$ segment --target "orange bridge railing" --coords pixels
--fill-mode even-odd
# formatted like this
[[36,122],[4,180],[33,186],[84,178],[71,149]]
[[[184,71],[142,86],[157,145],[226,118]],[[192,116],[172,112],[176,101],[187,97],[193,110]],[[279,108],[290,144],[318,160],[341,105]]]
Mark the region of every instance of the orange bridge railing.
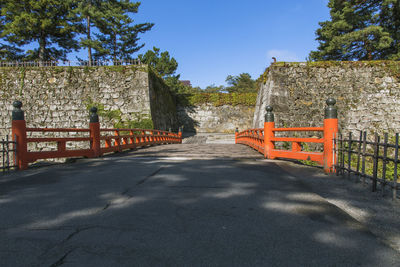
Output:
[[[335,172],[336,155],[335,148],[335,140],[338,130],[337,110],[335,106],[336,101],[330,97],[326,102],[328,106],[325,110],[325,117],[323,127],[308,127],[286,128],[275,128],[273,109],[271,106],[267,106],[266,109],[264,128],[250,129],[240,132],[235,132],[235,143],[248,145],[262,154],[269,159],[282,158],[314,161],[323,166],[325,172],[330,173]],[[314,138],[278,137],[274,136],[276,132],[323,132],[323,138]],[[318,143],[323,144],[323,152],[316,152],[302,151],[301,143]],[[291,143],[291,150],[275,149],[275,142],[287,142]]]
[[[133,149],[139,147],[164,144],[177,144],[182,143],[182,132],[180,127],[179,133],[174,133],[169,131],[138,129],[101,129],[96,107],[91,108],[90,122],[88,129],[67,128],[27,128],[24,116],[24,112],[21,110],[22,104],[19,100],[13,103],[14,108],[12,115],[12,133],[13,139],[16,143],[15,161],[19,169],[28,169],[28,164],[40,159],[75,157],[99,157],[105,153],[114,152],[119,152],[128,149]],[[57,150],[49,151],[28,151],[28,143],[57,143]],[[88,135],[83,137],[42,137],[46,133],[73,133],[75,134],[80,133]],[[67,149],[67,143],[87,142],[87,148],[81,149]],[[28,137],[28,133],[39,133],[39,137]]]

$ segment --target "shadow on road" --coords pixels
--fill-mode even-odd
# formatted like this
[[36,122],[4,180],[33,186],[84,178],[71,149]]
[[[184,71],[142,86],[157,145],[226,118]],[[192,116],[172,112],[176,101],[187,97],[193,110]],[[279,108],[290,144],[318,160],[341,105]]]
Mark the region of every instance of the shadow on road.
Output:
[[[0,213],[2,217],[0,228],[0,266],[57,266],[65,264],[87,266],[269,266],[397,266],[400,262],[399,254],[382,243],[360,223],[338,208],[312,192],[302,183],[271,162],[255,161],[251,150],[245,151],[250,157],[216,158],[220,146],[208,146],[208,152],[197,150],[197,158],[184,157],[185,152],[172,146],[165,146],[158,157],[146,157],[153,153],[145,149],[102,158],[80,161],[76,163],[35,169],[11,175],[0,182]],[[175,159],[162,158],[166,154],[177,155]]]

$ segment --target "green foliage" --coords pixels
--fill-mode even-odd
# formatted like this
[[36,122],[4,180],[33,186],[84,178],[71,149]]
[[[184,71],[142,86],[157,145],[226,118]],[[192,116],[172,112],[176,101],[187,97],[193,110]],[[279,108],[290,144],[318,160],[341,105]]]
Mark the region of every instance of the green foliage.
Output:
[[21,69],[20,83],[20,87],[19,96],[22,96],[23,89],[25,84],[25,79],[26,69],[27,68],[23,67]]
[[231,75],[227,76],[226,81],[227,82],[229,86],[225,88],[226,91],[230,93],[250,93],[257,92],[257,85],[256,81],[252,79],[250,74],[246,73],[242,73],[237,76],[233,76]]
[[121,116],[122,114],[120,110],[106,110],[104,105],[100,103],[94,101],[90,98],[88,98],[85,102],[87,110],[89,111],[91,107],[97,107],[98,111],[97,113],[99,116],[100,117],[106,118],[109,120],[115,122],[113,123],[117,123],[121,122]]
[[27,51],[28,54],[27,59],[52,60],[59,59],[65,59],[67,53],[74,49],[78,49],[77,42],[74,38],[78,30],[76,24],[71,16],[70,11],[76,7],[76,2],[72,1],[56,0],[23,0],[19,1],[11,0],[4,0],[0,2],[1,8],[1,31],[0,38],[9,43],[12,49],[9,55],[4,56],[9,58],[19,54],[15,46],[21,46],[33,43],[38,44],[39,48]]
[[179,80],[181,75],[175,75],[178,65],[177,61],[172,57],[170,55],[168,51],[160,52],[160,48],[153,47],[153,50],[148,50],[144,55],[142,54],[138,55],[139,60],[143,63],[148,64],[155,74],[164,79],[165,83],[167,84],[173,94],[183,94],[192,93],[197,90],[195,90],[190,86],[185,85]]
[[204,104],[211,104],[215,106],[230,105],[234,106],[238,105],[251,106],[251,107],[255,106],[257,97],[257,93],[230,93],[232,94],[226,93],[193,93],[195,94],[178,95],[178,103],[184,106],[194,106]]
[[[349,146],[348,142],[344,142],[343,146],[345,151],[343,152],[339,152],[338,157],[340,163],[342,160],[342,155],[344,155],[344,165],[347,169],[349,161],[348,150]],[[393,182],[394,176],[394,162],[388,161],[386,165],[386,179]],[[373,176],[373,157],[367,156],[365,160],[365,173],[370,176]],[[350,160],[351,169],[356,171],[358,160],[357,154],[352,153]],[[378,162],[377,177],[379,178],[383,178],[383,160],[379,158]],[[395,154],[394,148],[388,148],[387,156],[394,159],[394,152]],[[374,154],[374,149],[372,145],[371,146],[367,145],[366,153],[372,155]],[[351,148],[352,151],[357,151],[358,147],[358,143],[353,142]],[[389,144],[395,144],[395,136],[391,136],[388,141]],[[383,146],[380,146],[379,152],[379,156],[383,156]],[[400,179],[400,171],[398,168],[397,174],[398,173],[397,178]],[[360,173],[362,170],[362,162],[360,158],[360,169]],[[383,143],[381,139],[381,143]]]
[[[165,51],[160,53],[160,49],[153,46],[153,50],[148,50],[144,55],[142,54],[138,55],[139,60],[143,63],[147,64],[153,68],[155,72],[163,78],[170,77],[176,72],[178,65],[177,60],[176,62],[175,58],[171,57],[168,51]],[[177,78],[179,79],[179,75]]]
[[225,87],[223,86],[217,86],[214,84],[207,86],[204,90],[205,93],[223,93],[221,92],[225,91]]
[[153,123],[152,119],[139,113],[133,114],[134,118],[129,120],[122,120],[122,112],[119,110],[107,110],[103,104],[94,101],[89,97],[85,102],[87,111],[89,111],[91,107],[97,107],[98,111],[97,113],[99,117],[107,119],[113,123],[114,128],[126,128],[133,129],[131,128],[144,129],[153,129]]
[[[300,160],[298,161],[305,165],[310,166],[319,166],[319,164],[317,162],[309,160]],[[302,151],[308,152],[312,152],[312,150],[309,145],[308,143],[303,142],[302,144],[301,142]]]
[[92,59],[93,61],[92,53],[92,49],[102,52],[104,52],[101,45],[100,41],[97,39],[93,39],[92,33],[92,28],[96,26],[105,16],[104,11],[104,1],[94,0],[83,0],[78,2],[77,7],[73,11],[77,18],[80,23],[81,29],[81,33],[85,35],[81,37],[79,43],[82,48],[88,48],[88,66],[92,65]]
[[310,60],[366,60],[389,59],[395,59],[400,58],[400,48],[399,44],[400,38],[399,24],[400,12],[400,0],[386,0],[382,1],[370,0],[352,0],[348,1],[338,0],[330,0],[328,6],[330,9],[331,20],[320,22],[320,28],[316,31],[317,39],[319,43],[318,51],[312,51],[309,56]]
[[140,118],[138,117],[134,120],[129,120],[124,122],[120,122],[115,124],[114,125],[115,128],[119,128],[124,129],[122,128],[129,129],[134,129],[132,128],[139,129],[153,129],[154,127],[152,119],[148,118]]
[[176,94],[190,94],[200,92],[201,89],[197,88],[194,88],[191,86],[186,85],[182,83],[179,79],[179,75],[175,76],[166,77],[164,80],[165,82],[173,93]]
[[[132,59],[132,55],[145,45],[138,45],[138,35],[152,29],[153,23],[133,24],[132,14],[137,13],[140,3],[127,0],[82,0],[78,1],[62,0],[0,0],[0,6],[1,10],[0,17],[0,60],[36,60],[45,61],[65,59],[68,52],[82,48],[87,48],[89,65],[91,65],[93,57],[98,60],[127,60]],[[20,47],[29,44],[34,44],[39,47],[25,52]],[[80,42],[75,38],[81,34]],[[95,52],[92,57],[92,48]]]
[[19,60],[23,58],[23,53],[22,55],[23,50],[11,45],[8,45],[4,43],[1,43],[0,46],[0,60],[10,61],[14,61]]
[[110,59],[114,61],[121,60],[127,60],[132,59],[132,54],[140,50],[145,44],[138,45],[139,40],[138,36],[140,33],[144,33],[150,30],[155,25],[151,23],[134,24],[134,22],[130,15],[138,12],[140,2],[132,2],[124,0],[118,1],[105,1],[102,5],[102,18],[97,20],[96,21],[96,26],[100,32],[97,36],[99,41],[100,46],[94,55],[95,58],[105,60]]

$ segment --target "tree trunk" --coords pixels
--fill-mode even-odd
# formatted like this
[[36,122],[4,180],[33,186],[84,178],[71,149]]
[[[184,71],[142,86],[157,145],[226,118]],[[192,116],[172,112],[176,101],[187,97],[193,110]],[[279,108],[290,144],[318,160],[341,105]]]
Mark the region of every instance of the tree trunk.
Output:
[[[87,16],[87,38],[90,42],[91,38],[91,33],[90,20],[90,16]],[[89,44],[88,49],[88,65],[91,66],[92,64],[92,57],[91,44]]]
[[113,55],[114,65],[116,65],[117,61],[117,54],[116,56],[117,50],[117,46],[116,33],[113,37]]
[[46,38],[42,35],[41,34],[39,41],[39,55],[38,55],[40,63],[39,62],[40,66],[43,66],[43,64],[46,59],[45,50],[46,52]]

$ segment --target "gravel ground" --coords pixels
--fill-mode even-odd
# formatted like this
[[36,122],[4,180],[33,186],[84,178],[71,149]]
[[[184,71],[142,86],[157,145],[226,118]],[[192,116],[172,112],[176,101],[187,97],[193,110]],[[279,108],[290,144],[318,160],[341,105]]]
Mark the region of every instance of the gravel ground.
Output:
[[345,177],[333,175],[325,175],[320,168],[310,167],[287,161],[273,161],[285,171],[294,176],[307,186],[315,193],[321,196],[331,203],[342,209],[354,218],[368,227],[370,231],[388,245],[400,252],[400,199],[393,201],[389,189],[383,196],[381,191],[375,192],[371,192],[371,184],[364,185],[356,181],[355,177]]

